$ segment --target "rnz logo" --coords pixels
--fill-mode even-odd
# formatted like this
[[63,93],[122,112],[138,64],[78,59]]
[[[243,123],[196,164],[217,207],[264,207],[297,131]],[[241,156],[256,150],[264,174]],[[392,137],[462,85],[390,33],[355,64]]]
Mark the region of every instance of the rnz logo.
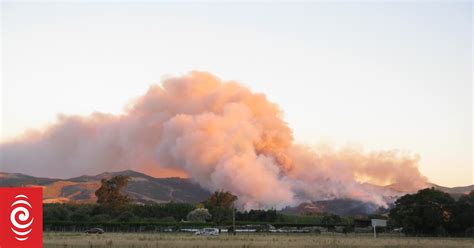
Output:
[[31,187],[27,188],[0,188],[0,248],[40,248],[43,246],[42,241],[43,230],[42,211],[42,188],[38,187]]
[[15,196],[16,201],[11,205],[12,209],[10,216],[10,221],[12,225],[11,229],[15,235],[15,238],[19,241],[24,241],[28,239],[28,235],[32,230],[32,225],[34,218],[30,214],[30,210],[32,209],[32,205],[28,201],[28,197],[22,194]]

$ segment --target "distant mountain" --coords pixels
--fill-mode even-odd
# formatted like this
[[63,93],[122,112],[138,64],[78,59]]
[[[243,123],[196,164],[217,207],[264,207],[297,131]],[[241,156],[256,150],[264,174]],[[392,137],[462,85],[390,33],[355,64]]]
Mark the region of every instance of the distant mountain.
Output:
[[365,202],[353,199],[334,199],[330,200],[318,201],[303,203],[295,207],[287,207],[280,212],[287,214],[294,215],[319,214],[326,213],[330,213],[335,214],[341,216],[365,216],[376,213],[382,214],[388,211],[386,209],[382,208],[375,204],[370,202]]
[[[291,207],[287,207],[281,210],[282,213],[293,215],[322,214],[325,213],[329,213],[341,216],[366,216],[372,214],[385,214],[391,206],[384,208],[372,202],[346,198],[338,198],[332,199],[315,201],[302,203],[297,206]],[[366,190],[370,190],[373,194],[383,196],[385,202],[393,202],[401,196],[413,192],[408,192],[401,188],[393,187],[393,185],[385,186],[380,186],[367,183],[363,183],[362,185]]]
[[[393,204],[389,204],[388,208],[381,207],[371,202],[366,202],[354,199],[333,199],[329,200],[317,201],[303,203],[295,207],[288,207],[282,210],[283,213],[295,215],[330,213],[342,216],[366,216],[372,214],[388,214],[389,209],[393,207]],[[403,195],[416,192],[407,191],[399,185],[380,186],[368,184],[364,184],[364,186],[381,195],[387,196],[386,197],[387,202],[394,202],[399,197]],[[452,188],[441,186],[434,184],[430,184],[426,187],[431,187],[450,194],[453,198],[457,199],[464,194],[467,194],[474,189],[474,185],[459,187],[452,187]]]
[[145,203],[153,202],[157,203],[174,201],[175,202],[182,202],[195,203],[200,202],[209,197],[210,193],[189,179],[177,178],[156,178],[134,171],[129,170],[117,172],[107,172],[93,176],[83,176],[67,179],[59,179],[39,178],[17,173],[0,173],[0,187],[12,186],[16,187],[23,186],[34,186],[43,187],[44,203],[65,202],[90,203],[97,201],[94,193],[100,186],[100,181],[104,178],[108,179],[116,175],[126,175],[131,177],[129,184],[125,189],[125,193],[136,202]]
[[30,176],[18,173],[6,173],[0,172],[0,187],[13,187],[25,185],[44,185],[58,180],[59,179],[43,178]]
[[[9,187],[32,186],[43,187],[44,203],[65,202],[88,203],[97,202],[94,193],[100,186],[100,181],[104,178],[108,179],[117,175],[126,175],[132,177],[124,192],[135,201],[141,203],[159,203],[172,201],[177,202],[199,203],[210,196],[210,192],[204,189],[189,179],[177,178],[155,178],[142,173],[130,170],[116,172],[107,172],[93,176],[83,176],[67,179],[39,178],[17,173],[0,173],[0,187]],[[387,209],[381,208],[374,203],[361,201],[353,199],[331,199],[333,200],[316,201],[303,203],[295,207],[288,207],[280,211],[287,214],[332,213],[343,216],[349,216],[366,215],[376,213],[386,213]],[[365,187],[375,194],[385,196],[387,201],[391,202],[400,196],[409,193],[414,193],[403,189],[402,185],[397,185],[379,186],[368,184],[364,184]],[[427,187],[432,187],[448,193],[457,198],[462,195],[474,190],[474,185],[462,187],[454,187],[452,188],[431,184]]]
[[452,188],[441,186],[435,184],[431,184],[431,186],[438,190],[445,192],[449,194],[456,199],[465,194],[467,194],[473,190],[474,190],[474,185],[465,186],[457,187],[452,187]]

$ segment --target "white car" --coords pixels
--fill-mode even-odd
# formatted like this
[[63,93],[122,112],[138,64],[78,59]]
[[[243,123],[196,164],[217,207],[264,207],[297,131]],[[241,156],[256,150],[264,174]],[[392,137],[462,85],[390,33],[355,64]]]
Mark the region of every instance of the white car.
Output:
[[196,233],[195,231],[195,235],[202,235],[211,236],[215,236],[219,235],[219,230],[216,228],[204,228],[200,230],[199,229]]

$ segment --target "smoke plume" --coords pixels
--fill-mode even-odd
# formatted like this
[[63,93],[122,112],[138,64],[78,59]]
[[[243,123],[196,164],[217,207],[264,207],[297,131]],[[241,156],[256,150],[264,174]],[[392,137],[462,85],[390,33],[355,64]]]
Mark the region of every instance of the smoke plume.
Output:
[[208,73],[193,72],[187,75],[164,80],[161,86],[152,86],[146,94],[134,100],[121,115],[95,113],[89,116],[59,116],[57,122],[43,130],[28,134],[0,145],[0,165],[2,171],[27,173],[38,176],[67,177],[128,169],[134,169],[160,177],[175,176],[189,177],[208,190],[227,190],[237,195],[243,208],[280,208],[305,201],[338,198],[350,198],[373,202],[379,205],[385,205],[387,196],[378,185],[397,184],[407,190],[417,190],[427,182],[417,169],[418,158],[393,151],[387,151],[366,153],[354,148],[335,150],[328,148],[311,148],[296,144],[292,141],[292,131],[285,122],[278,106],[268,101],[263,94],[255,93],[235,82],[225,82]]

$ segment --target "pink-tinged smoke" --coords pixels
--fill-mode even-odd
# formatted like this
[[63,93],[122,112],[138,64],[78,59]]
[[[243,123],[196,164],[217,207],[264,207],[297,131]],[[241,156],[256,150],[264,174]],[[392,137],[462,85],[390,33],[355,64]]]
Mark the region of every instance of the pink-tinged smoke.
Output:
[[255,93],[235,82],[225,82],[208,73],[193,72],[185,76],[172,78],[163,81],[161,86],[152,86],[147,93],[129,104],[123,115],[95,113],[89,116],[59,116],[55,125],[0,145],[0,167],[2,171],[31,174],[36,176],[67,177],[128,169],[134,169],[160,177],[175,176],[188,176],[209,191],[227,190],[237,195],[243,208],[280,208],[306,201],[336,198],[351,198],[385,205],[389,194],[385,188],[375,186],[393,184],[409,192],[425,186],[427,180],[418,170],[418,158],[391,151],[365,153],[356,149],[346,148],[341,150],[313,149],[293,143],[291,130],[282,118],[282,113],[277,105],[268,101],[264,95]]

